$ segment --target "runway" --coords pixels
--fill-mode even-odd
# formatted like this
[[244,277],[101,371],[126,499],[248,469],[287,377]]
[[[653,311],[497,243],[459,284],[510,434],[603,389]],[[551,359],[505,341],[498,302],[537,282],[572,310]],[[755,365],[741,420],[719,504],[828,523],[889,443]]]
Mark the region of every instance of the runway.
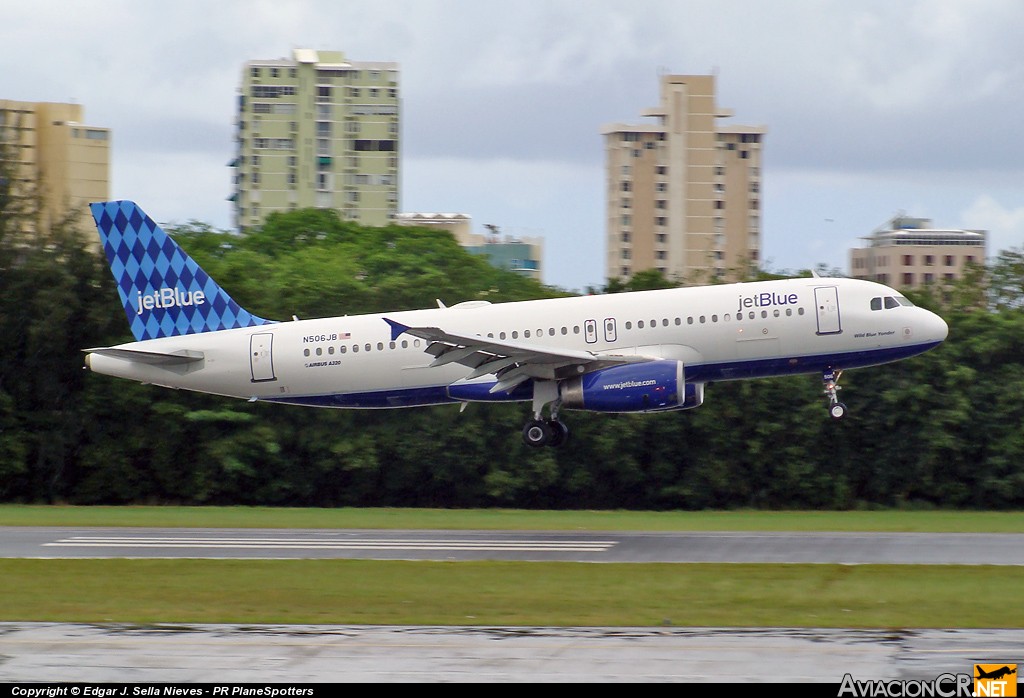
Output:
[[[812,682],[839,685],[847,673],[857,680],[932,680],[942,673],[970,674],[974,663],[1024,662],[1024,634],[1018,628],[973,630],[905,629],[864,630],[761,628],[592,628],[162,625],[154,626],[0,623],[0,681],[283,683],[357,682],[575,682],[598,683],[647,682]],[[0,558],[198,558],[261,559],[348,558],[355,559],[576,561],[590,563],[732,563],[1024,565],[1024,534],[887,533],[595,532],[432,531],[279,529],[38,528],[1,527]]]
[[1,527],[0,532],[0,558],[100,558],[104,557],[274,559],[328,558],[424,560],[502,560],[631,563],[647,562],[692,563],[907,564],[1024,565],[1024,534],[752,532],[623,532],[397,531],[285,529],[41,528]]

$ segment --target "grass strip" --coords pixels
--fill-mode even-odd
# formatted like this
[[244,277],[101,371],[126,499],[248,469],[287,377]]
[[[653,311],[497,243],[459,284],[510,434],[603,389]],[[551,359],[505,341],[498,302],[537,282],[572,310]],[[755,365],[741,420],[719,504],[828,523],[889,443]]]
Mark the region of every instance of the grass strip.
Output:
[[0,620],[148,624],[170,623],[569,626],[862,627],[880,628],[945,627],[1024,627],[1024,568],[991,566],[702,564],[626,564],[324,560],[86,560],[0,560],[5,589]]
[[930,511],[713,511],[691,512],[572,511],[536,511],[501,509],[455,510],[439,509],[325,509],[242,507],[108,506],[58,506],[0,505],[0,526],[206,527],[223,528],[317,528],[481,530],[652,531],[840,531],[1024,533],[1024,512]]

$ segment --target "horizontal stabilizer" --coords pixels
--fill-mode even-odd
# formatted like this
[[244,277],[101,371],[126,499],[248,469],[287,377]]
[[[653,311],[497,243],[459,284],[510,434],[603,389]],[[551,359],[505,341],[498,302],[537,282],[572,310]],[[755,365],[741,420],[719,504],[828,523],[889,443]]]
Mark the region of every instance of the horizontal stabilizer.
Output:
[[171,366],[182,365],[201,361],[205,358],[202,352],[184,350],[171,353],[163,353],[117,348],[94,348],[83,350],[86,354],[94,354],[133,362],[159,366]]

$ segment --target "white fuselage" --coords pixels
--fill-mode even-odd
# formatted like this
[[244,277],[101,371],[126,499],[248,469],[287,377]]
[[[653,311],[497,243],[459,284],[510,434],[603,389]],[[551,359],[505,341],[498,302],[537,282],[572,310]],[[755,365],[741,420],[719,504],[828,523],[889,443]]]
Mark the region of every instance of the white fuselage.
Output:
[[[455,307],[286,322],[255,327],[163,338],[121,345],[125,349],[166,354],[200,352],[203,360],[181,365],[151,365],[113,356],[89,355],[88,364],[96,372],[172,387],[241,398],[338,407],[398,407],[452,402],[448,388],[472,371],[456,362],[430,368],[434,357],[425,352],[427,341],[405,334],[393,340],[387,318],[411,327],[436,327],[452,333],[486,336],[549,349],[583,351],[595,354],[636,355],[683,361],[687,384],[843,369],[883,363],[926,351],[946,338],[947,326],[936,314],[910,305],[872,309],[872,299],[898,298],[899,294],[883,285],[860,280],[808,278],[494,304],[465,303]],[[529,392],[499,392],[486,399],[529,400]],[[472,382],[493,385],[496,377],[487,374]]]

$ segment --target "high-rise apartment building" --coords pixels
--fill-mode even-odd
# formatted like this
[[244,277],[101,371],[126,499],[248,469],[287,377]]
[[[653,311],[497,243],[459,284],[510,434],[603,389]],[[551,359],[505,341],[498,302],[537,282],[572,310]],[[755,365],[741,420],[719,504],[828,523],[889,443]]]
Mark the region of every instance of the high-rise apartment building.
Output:
[[765,127],[720,124],[720,119],[734,115],[716,105],[715,76],[663,75],[660,80],[661,104],[642,113],[656,121],[642,125],[612,124],[604,127],[606,158],[607,277],[624,280],[640,270],[658,269],[671,279],[690,283],[743,277],[760,264],[762,155]]
[[910,288],[939,283],[949,283],[961,278],[969,265],[983,265],[986,260],[986,230],[935,229],[930,219],[898,215],[874,231],[867,238],[868,247],[850,249],[851,276],[866,279],[897,287]]
[[28,198],[29,208],[39,205],[39,224],[45,227],[68,220],[93,237],[94,228],[88,203],[109,200],[110,145],[111,135],[110,129],[83,125],[84,108],[78,104],[25,102],[0,99],[0,157],[4,158],[14,185],[11,190],[12,196]]
[[291,59],[249,61],[245,64],[238,102],[237,133],[237,156],[231,164],[235,169],[234,211],[236,224],[240,229],[259,224],[270,212],[312,207],[336,209],[343,218],[370,225],[384,225],[393,219],[399,207],[399,155],[400,113],[398,64],[391,62],[357,62],[347,60],[342,52],[295,49]]

